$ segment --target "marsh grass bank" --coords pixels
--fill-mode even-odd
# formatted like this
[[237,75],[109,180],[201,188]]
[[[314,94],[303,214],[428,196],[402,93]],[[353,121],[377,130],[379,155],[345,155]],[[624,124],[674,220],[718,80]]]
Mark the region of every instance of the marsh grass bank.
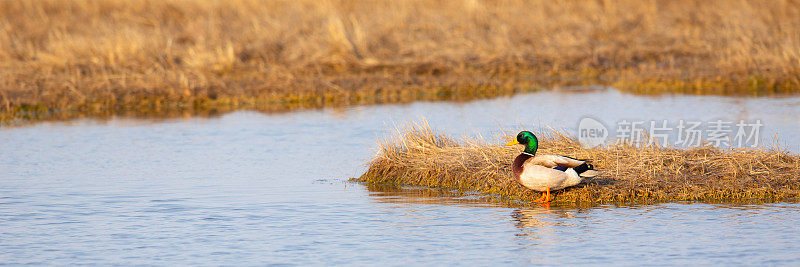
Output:
[[148,113],[169,110],[253,109],[272,110],[350,104],[489,97],[558,84],[606,84],[637,93],[693,93],[762,95],[799,92],[800,83],[800,2],[755,0],[743,1],[544,1],[438,1],[428,0],[389,2],[359,1],[200,1],[178,0],[154,1],[74,1],[36,0],[0,2],[0,121],[73,117],[72,113],[88,115],[122,111]]
[[[611,145],[593,149],[583,149],[575,139],[556,131],[536,132],[540,140],[540,148],[537,153],[562,155],[592,160],[598,170],[605,172],[597,177],[586,180],[577,186],[555,192],[554,204],[571,205],[584,205],[622,203],[643,203],[685,201],[725,202],[797,200],[800,196],[800,156],[780,150],[752,149],[743,150],[706,147],[687,149],[661,148],[655,146],[635,147],[627,145]],[[538,193],[523,187],[511,177],[510,163],[520,152],[519,148],[505,147],[499,144],[491,144],[480,138],[468,138],[462,144],[435,132],[425,124],[411,126],[399,135],[381,143],[377,155],[369,164],[368,170],[356,180],[369,184],[381,184],[403,186],[421,186],[479,192],[511,200],[529,202],[538,197]]]

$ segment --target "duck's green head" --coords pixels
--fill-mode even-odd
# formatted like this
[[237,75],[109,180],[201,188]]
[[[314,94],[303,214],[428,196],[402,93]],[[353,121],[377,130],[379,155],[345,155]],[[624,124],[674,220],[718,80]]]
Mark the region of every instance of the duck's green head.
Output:
[[533,155],[535,154],[538,147],[538,140],[536,136],[532,133],[528,131],[522,131],[517,135],[516,139],[506,144],[506,146],[511,146],[517,144],[521,144],[526,146],[524,152]]

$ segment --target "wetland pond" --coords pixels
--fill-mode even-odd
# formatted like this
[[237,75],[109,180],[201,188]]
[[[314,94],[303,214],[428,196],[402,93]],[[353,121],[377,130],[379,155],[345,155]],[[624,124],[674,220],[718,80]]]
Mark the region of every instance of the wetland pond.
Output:
[[549,125],[576,132],[580,120],[588,115],[614,130],[620,121],[650,120],[669,121],[761,120],[763,141],[769,144],[777,132],[779,144],[796,154],[800,148],[800,97],[754,98],[703,96],[633,96],[606,88],[582,92],[550,91],[462,103],[432,102],[309,110],[278,114],[235,112],[216,117],[155,120],[118,119],[38,123],[30,126],[0,129],[0,263],[12,264],[237,265],[292,264],[307,265],[403,265],[407,264],[468,265],[557,263],[561,264],[770,265],[800,265],[800,203],[735,204],[679,203],[581,208],[510,207],[469,197],[450,197],[425,188],[377,189],[346,181],[363,173],[380,139],[393,135],[394,128],[424,117],[433,128],[454,136],[481,134],[488,137],[507,129],[515,132],[520,126]]

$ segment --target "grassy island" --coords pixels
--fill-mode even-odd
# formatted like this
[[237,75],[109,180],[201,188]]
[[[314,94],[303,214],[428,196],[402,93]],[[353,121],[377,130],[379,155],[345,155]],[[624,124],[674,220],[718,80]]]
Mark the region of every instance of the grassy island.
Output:
[[[591,149],[582,148],[574,138],[557,131],[537,132],[541,144],[537,153],[562,155],[592,160],[597,169],[604,173],[600,176],[588,179],[576,186],[555,192],[554,205],[582,205],[667,202],[679,201],[736,202],[756,201],[761,202],[795,200],[800,198],[800,156],[776,148],[768,149],[724,149],[709,147],[683,149],[652,146],[609,145]],[[419,186],[434,188],[444,188],[479,193],[525,203],[537,198],[540,194],[522,186],[511,177],[511,162],[520,152],[519,148],[505,147],[500,144],[513,139],[513,134],[493,145],[479,138],[469,138],[462,143],[435,132],[426,125],[415,125],[405,130],[398,136],[381,143],[378,153],[370,163],[367,172],[355,180],[372,185]]]

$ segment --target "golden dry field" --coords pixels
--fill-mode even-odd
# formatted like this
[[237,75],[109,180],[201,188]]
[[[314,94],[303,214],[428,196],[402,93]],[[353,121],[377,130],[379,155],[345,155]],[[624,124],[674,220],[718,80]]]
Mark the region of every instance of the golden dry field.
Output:
[[338,1],[180,0],[136,1],[91,0],[40,0],[18,1],[0,0],[0,122],[12,123],[24,120],[51,119],[124,113],[147,114],[166,114],[238,109],[277,110],[347,104],[360,104],[488,97],[558,85],[581,84],[611,85],[633,93],[678,93],[766,95],[800,92],[800,1],[784,0],[698,1],[681,0],[542,1]]

